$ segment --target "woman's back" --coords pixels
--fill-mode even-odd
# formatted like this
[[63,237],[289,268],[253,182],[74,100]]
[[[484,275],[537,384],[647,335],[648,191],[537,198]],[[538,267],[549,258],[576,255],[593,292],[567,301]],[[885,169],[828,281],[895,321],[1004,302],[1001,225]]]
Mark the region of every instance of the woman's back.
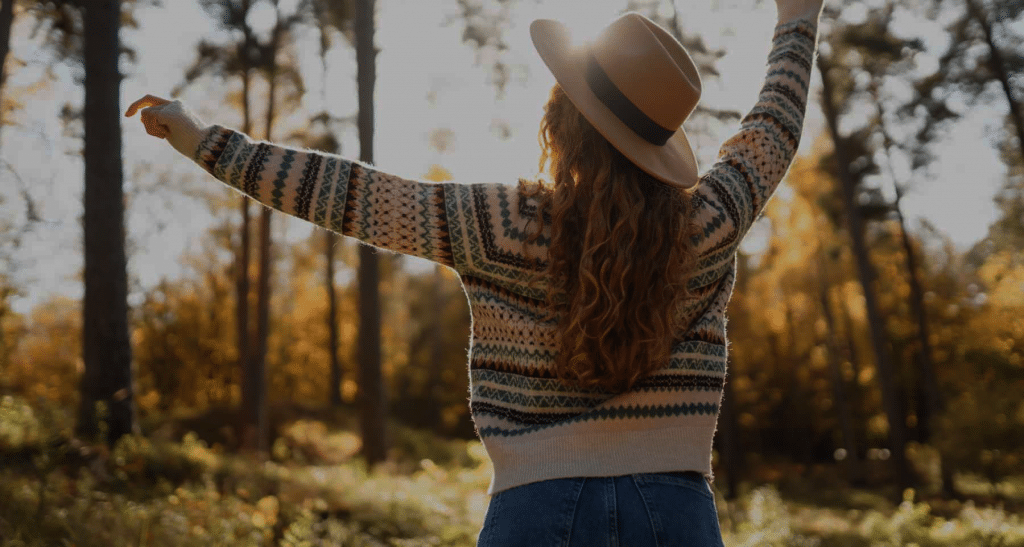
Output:
[[722,146],[719,162],[701,177],[693,192],[695,264],[687,282],[691,294],[680,310],[685,320],[672,341],[669,365],[644,377],[625,393],[575,388],[557,379],[552,367],[558,346],[557,319],[547,318],[546,280],[534,281],[537,257],[544,257],[551,238],[549,229],[531,243],[530,236],[536,229],[540,199],[527,197],[505,185],[470,185],[458,188],[460,210],[450,217],[465,223],[450,226],[454,259],[469,298],[473,319],[470,361],[471,409],[476,427],[496,470],[488,492],[493,494],[523,484],[561,477],[610,476],[632,473],[692,470],[711,476],[711,449],[726,372],[725,312],[735,280],[735,249],[785,173],[798,145],[815,42],[815,20],[802,20],[778,26],[774,35],[767,80],[757,104],[743,120],[740,132]]

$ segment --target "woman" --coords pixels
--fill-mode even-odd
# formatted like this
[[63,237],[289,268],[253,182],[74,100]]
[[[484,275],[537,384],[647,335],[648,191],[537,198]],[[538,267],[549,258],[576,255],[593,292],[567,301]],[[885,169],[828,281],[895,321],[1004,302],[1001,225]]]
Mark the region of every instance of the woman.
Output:
[[795,155],[803,122],[822,0],[776,0],[779,9],[766,79],[756,105],[742,121],[740,132],[722,146],[718,162],[701,177],[682,125],[697,104],[701,89],[698,71],[681,45],[655,23],[633,13],[617,19],[592,43],[573,47],[563,24],[539,19],[530,26],[535,46],[557,80],[542,118],[540,138],[550,180],[518,184],[434,184],[403,179],[340,156],[256,142],[238,131],[202,123],[180,103],[148,96],[130,106],[128,117],[140,109],[148,133],[163,138],[218,179],[273,208],[375,246],[436,261],[457,271],[469,298],[473,320],[470,359],[471,410],[476,428],[494,465],[490,502],[479,546],[722,545],[710,482],[712,444],[726,370],[725,312],[733,287],[737,246],[778,185]]

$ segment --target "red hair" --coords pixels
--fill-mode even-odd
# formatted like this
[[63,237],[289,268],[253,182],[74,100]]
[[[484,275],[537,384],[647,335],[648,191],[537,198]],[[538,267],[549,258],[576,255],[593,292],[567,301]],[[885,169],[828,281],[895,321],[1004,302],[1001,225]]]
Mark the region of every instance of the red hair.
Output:
[[683,300],[689,296],[686,285],[695,261],[690,191],[663,183],[638,168],[597,132],[556,83],[547,102],[539,133],[541,147],[540,172],[547,164],[550,181],[520,181],[520,196],[538,198],[541,204],[537,213],[538,228],[529,241],[539,238],[547,215],[552,228],[547,269],[537,275],[548,279],[547,303],[551,317],[557,317],[559,349],[554,370],[559,378],[580,387],[623,392],[648,373],[667,366]]

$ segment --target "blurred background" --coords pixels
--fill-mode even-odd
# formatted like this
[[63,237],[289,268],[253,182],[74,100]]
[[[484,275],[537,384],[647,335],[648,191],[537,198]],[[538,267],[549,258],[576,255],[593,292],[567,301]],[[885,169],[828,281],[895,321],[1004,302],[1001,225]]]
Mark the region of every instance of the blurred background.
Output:
[[[469,310],[455,273],[422,260],[377,251],[252,204],[122,114],[145,93],[181,100],[202,118],[281,145],[313,148],[373,162],[386,172],[429,181],[508,182],[536,175],[540,110],[554,81],[529,42],[528,23],[541,16],[568,22],[584,40],[627,9],[646,14],[679,37],[702,70],[702,104],[686,124],[703,171],[757,99],[777,14],[772,1],[592,0],[1,0],[0,5],[0,521],[0,546],[107,545],[473,545],[484,517],[491,469],[468,416]],[[730,370],[714,453],[716,495],[726,546],[1024,546],[1024,45],[1024,3],[989,0],[826,1],[799,158],[740,250],[738,280],[729,311]]]

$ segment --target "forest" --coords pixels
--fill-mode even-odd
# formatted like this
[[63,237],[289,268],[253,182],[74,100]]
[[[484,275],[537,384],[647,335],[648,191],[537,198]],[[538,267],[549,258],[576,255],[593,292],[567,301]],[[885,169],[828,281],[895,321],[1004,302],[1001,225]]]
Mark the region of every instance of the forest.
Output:
[[[487,508],[491,465],[470,420],[467,363],[471,317],[459,276],[446,267],[379,250],[276,213],[218,183],[124,115],[128,104],[147,93],[183,100],[207,119],[264,140],[346,155],[422,180],[467,182],[510,158],[530,164],[545,88],[525,34],[530,19],[580,11],[557,0],[0,0],[0,547],[103,546],[474,546]],[[804,134],[797,159],[738,254],[737,280],[728,312],[728,377],[713,451],[714,488],[725,544],[730,547],[1024,546],[1024,127],[1024,2],[989,0],[825,0]],[[693,55],[705,80],[706,98],[686,124],[706,167],[755,99],[775,13],[772,1],[609,0],[593,3],[598,26],[627,11],[639,11],[670,30]],[[442,53],[414,45],[420,34],[451,36]],[[723,94],[749,80],[747,96]]]

